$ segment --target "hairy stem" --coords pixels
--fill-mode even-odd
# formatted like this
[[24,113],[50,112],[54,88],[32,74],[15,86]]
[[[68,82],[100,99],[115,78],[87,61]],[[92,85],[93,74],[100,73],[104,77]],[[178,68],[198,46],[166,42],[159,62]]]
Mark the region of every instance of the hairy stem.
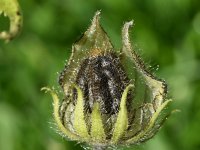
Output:
[[93,145],[92,150],[107,150],[107,147],[103,146],[94,146]]

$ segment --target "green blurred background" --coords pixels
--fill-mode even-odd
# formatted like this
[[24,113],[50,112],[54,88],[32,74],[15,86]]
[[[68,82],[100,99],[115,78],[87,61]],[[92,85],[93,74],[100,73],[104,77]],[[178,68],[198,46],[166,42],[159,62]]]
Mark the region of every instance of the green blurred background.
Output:
[[[0,40],[0,150],[65,150],[82,149],[79,145],[74,142],[68,142],[57,133],[52,117],[52,98],[40,91],[41,87],[46,86],[57,86],[58,73],[63,69],[65,61],[69,58],[72,43],[87,29],[96,10],[102,10],[101,22],[114,44],[116,49],[121,48],[121,29],[124,22],[134,19],[135,25],[131,33],[132,41],[138,53],[142,56],[145,61],[158,76],[166,80],[169,86],[169,97],[173,98],[173,108],[181,109],[181,113],[177,113],[171,116],[158,134],[151,140],[144,144],[126,149],[147,150],[159,149],[162,150],[200,150],[200,0],[98,0],[38,0],[19,0],[24,17],[24,25],[21,34],[15,39],[7,44]],[[8,19],[0,16],[0,30],[7,29],[9,24]]]

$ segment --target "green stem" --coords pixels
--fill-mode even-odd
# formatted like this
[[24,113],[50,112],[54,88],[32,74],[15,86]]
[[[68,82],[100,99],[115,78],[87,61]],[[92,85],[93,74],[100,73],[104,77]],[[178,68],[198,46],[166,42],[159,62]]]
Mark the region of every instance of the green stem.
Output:
[[94,146],[93,145],[92,150],[107,150],[107,147],[103,146]]

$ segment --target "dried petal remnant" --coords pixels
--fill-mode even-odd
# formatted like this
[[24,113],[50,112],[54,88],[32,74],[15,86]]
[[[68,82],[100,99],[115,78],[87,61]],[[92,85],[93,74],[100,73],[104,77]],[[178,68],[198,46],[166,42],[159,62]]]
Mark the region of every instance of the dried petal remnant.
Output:
[[[129,29],[133,22],[126,22],[122,30],[122,41],[123,45],[121,53],[115,51],[107,35],[100,25],[99,22],[99,18],[100,12],[97,12],[93,19],[92,24],[79,41],[76,42],[72,47],[72,54],[68,63],[60,75],[59,82],[63,90],[64,98],[59,108],[57,103],[54,107],[54,116],[60,130],[69,138],[81,142],[85,142],[95,147],[101,147],[136,144],[143,142],[153,137],[162,125],[168,115],[163,112],[171,100],[166,100],[166,86],[165,82],[156,78],[146,70],[142,61],[132,48],[129,39]],[[54,93],[51,91],[55,102],[58,102],[58,100]]]

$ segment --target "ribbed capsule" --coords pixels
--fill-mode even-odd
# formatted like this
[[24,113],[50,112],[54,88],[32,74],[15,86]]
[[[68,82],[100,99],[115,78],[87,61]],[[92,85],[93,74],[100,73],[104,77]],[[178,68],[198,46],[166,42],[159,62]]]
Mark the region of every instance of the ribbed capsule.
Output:
[[100,25],[99,20],[100,12],[97,12],[94,17],[91,25],[81,38],[72,47],[72,53],[70,58],[64,69],[61,73],[59,78],[59,82],[63,90],[64,99],[59,106],[59,99],[55,92],[51,91],[54,101],[54,117],[60,131],[69,138],[81,142],[85,142],[94,147],[100,146],[104,147],[111,146],[137,144],[145,141],[153,137],[162,125],[169,113],[163,113],[165,108],[171,100],[166,100],[167,87],[164,81],[156,78],[155,76],[148,72],[142,60],[141,59],[132,48],[129,39],[129,29],[133,22],[126,22],[122,30],[122,47],[121,51],[115,50],[110,41],[106,33]]
[[[118,113],[120,102],[121,97],[123,92],[125,88],[130,82],[130,81],[126,75],[126,74],[121,65],[118,57],[113,53],[105,55],[101,55],[85,59],[81,65],[80,69],[78,72],[76,80],[76,84],[81,88],[83,93],[84,93],[84,100],[85,106],[84,106],[86,110],[87,111],[91,113],[92,111],[93,106],[97,101],[100,105],[100,109],[102,114],[110,114],[110,115]],[[76,93],[74,93],[74,104],[76,104]],[[128,98],[127,102],[131,102],[131,98],[129,95],[129,100]]]

